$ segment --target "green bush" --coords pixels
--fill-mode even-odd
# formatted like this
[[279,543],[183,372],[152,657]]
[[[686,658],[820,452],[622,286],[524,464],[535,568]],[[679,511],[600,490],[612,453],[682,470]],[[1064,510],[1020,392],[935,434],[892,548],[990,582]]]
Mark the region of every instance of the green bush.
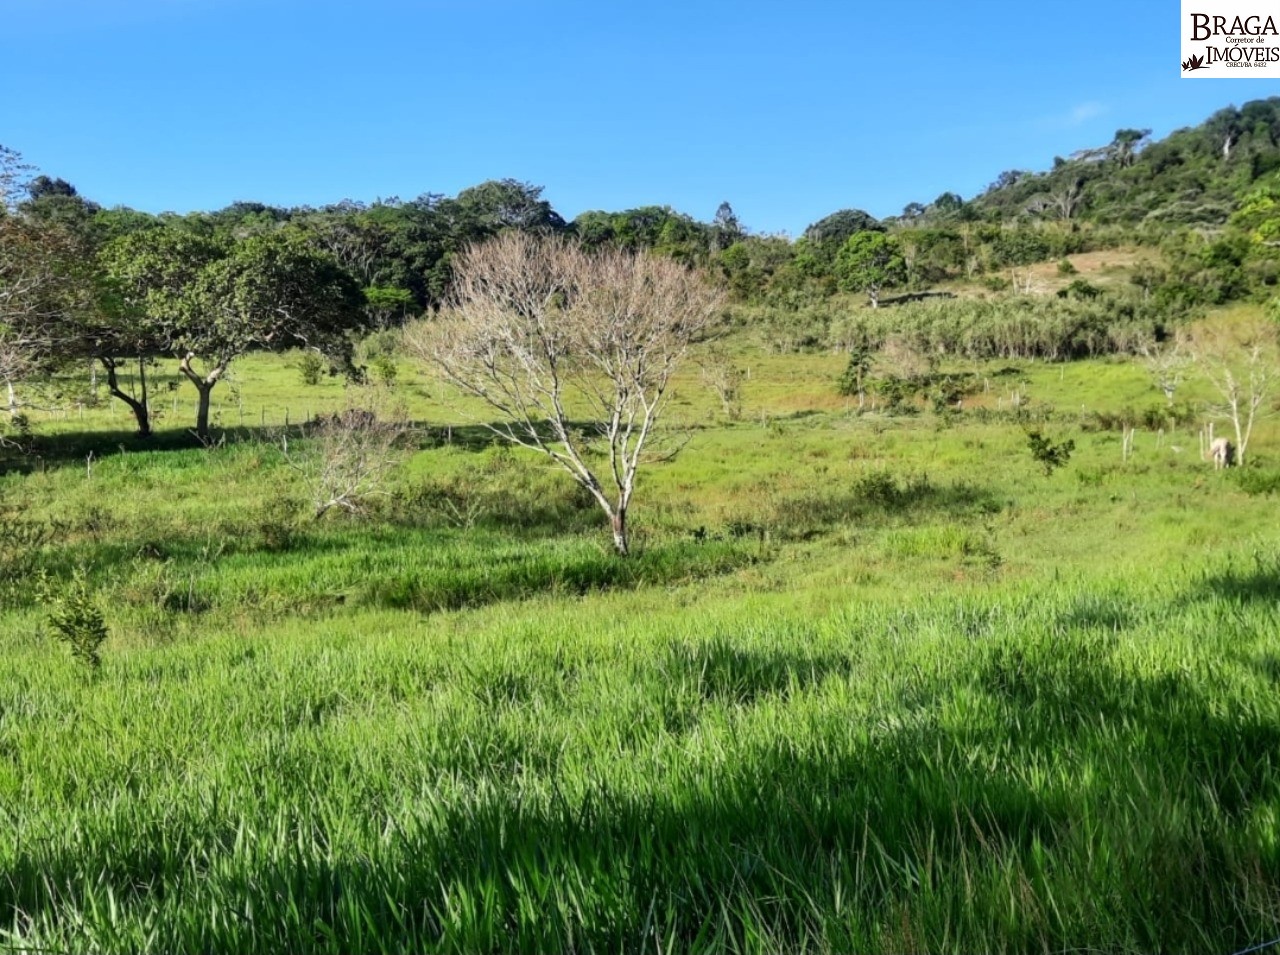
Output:
[[97,603],[96,597],[89,585],[83,571],[77,570],[64,589],[58,590],[47,575],[41,577],[38,586],[39,599],[48,607],[48,621],[57,639],[68,645],[74,658],[96,671],[101,665],[99,650],[109,635],[103,612]]
[[840,395],[846,397],[858,396],[864,393],[868,383],[868,378],[873,362],[873,354],[865,339],[856,342],[850,347],[849,362],[837,381],[837,390]]
[[296,364],[302,383],[308,386],[314,386],[319,385],[327,369],[328,365],[322,356],[313,351],[305,351],[299,357]]
[[1243,492],[1250,495],[1268,495],[1280,493],[1280,470],[1268,468],[1246,467],[1234,469],[1232,473],[1233,479]]
[[1075,446],[1073,440],[1069,440],[1055,444],[1045,437],[1038,431],[1029,431],[1028,436],[1028,445],[1033,457],[1041,467],[1045,476],[1051,476],[1054,470],[1064,466],[1068,463]]
[[395,361],[389,354],[380,353],[371,360],[371,366],[375,380],[384,385],[389,386],[394,384],[398,376],[398,367]]

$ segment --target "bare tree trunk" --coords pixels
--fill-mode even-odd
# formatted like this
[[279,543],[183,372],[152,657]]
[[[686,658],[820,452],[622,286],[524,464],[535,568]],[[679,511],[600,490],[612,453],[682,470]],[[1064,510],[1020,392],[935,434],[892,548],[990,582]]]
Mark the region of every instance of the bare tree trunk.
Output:
[[20,407],[12,379],[6,379],[8,406],[8,412],[12,419],[18,415]]
[[152,433],[147,398],[147,390],[143,360],[139,358],[139,367],[142,372],[142,394],[141,401],[120,389],[117,373],[117,365],[114,359],[103,357],[101,361],[107,374],[107,387],[110,394],[125,403],[136,417],[138,436],[142,438],[150,437]]
[[1232,400],[1231,409],[1232,422],[1236,438],[1236,462],[1238,466],[1243,467],[1245,463],[1246,452],[1251,435],[1253,420],[1252,410],[1246,415],[1242,414],[1239,400]]
[[628,531],[626,521],[626,508],[620,508],[611,515],[611,522],[614,545],[618,555],[624,557],[629,556],[629,550]]

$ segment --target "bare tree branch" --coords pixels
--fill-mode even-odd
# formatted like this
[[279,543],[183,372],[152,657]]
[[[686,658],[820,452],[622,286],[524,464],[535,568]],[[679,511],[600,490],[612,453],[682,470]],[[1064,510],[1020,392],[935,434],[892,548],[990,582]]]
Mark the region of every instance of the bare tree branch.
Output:
[[1253,324],[1201,326],[1188,339],[1194,362],[1221,399],[1209,407],[1211,415],[1230,421],[1236,437],[1236,459],[1242,467],[1246,462],[1246,453],[1257,421],[1270,412],[1267,401],[1280,376],[1280,366],[1274,326],[1260,322]]
[[[636,486],[636,475],[654,447],[656,429],[669,397],[671,380],[691,344],[705,334],[719,312],[723,296],[701,276],[673,260],[612,250],[592,254],[578,245],[553,238],[511,232],[465,251],[454,263],[455,282],[449,306],[437,320],[420,323],[407,334],[408,347],[463,393],[483,401],[504,419],[486,426],[505,440],[549,456],[591,494],[611,521],[615,546],[620,554],[628,553],[627,514]],[[596,474],[594,439],[602,444],[608,489]],[[591,421],[585,431],[573,424],[572,408]]]
[[278,442],[287,464],[301,476],[317,519],[335,508],[355,515],[363,511],[370,499],[387,493],[386,480],[403,456],[404,440],[411,429],[404,411],[381,403],[377,410],[350,405],[342,410],[320,418],[311,426],[308,442],[290,444],[287,433],[281,433]]
[[0,213],[0,378],[7,387],[10,413],[16,413],[19,407],[14,386],[64,355],[75,335],[71,319],[88,308],[88,284],[82,273],[82,256],[74,238],[60,228]]
[[1185,378],[1192,360],[1183,342],[1176,340],[1171,343],[1160,344],[1150,340],[1138,342],[1137,350],[1143,356],[1144,362],[1153,381],[1165,396],[1169,406],[1173,407],[1176,391]]

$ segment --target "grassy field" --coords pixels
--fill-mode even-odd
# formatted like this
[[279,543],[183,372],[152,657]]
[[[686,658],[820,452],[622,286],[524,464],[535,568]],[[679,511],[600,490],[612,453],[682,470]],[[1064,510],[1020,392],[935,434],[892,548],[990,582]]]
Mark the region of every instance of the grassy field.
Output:
[[[694,431],[683,456],[644,472],[635,513],[638,556],[615,559],[595,506],[537,459],[492,446],[462,407],[403,363],[392,393],[421,425],[416,448],[363,519],[308,519],[303,490],[274,442],[279,428],[355,400],[336,379],[305,387],[284,358],[251,356],[214,395],[224,442],[201,448],[186,434],[192,395],[159,379],[160,432],[146,445],[111,406],[35,414],[33,453],[4,459],[0,512],[0,950],[54,952],[296,951],[1229,952],[1280,935],[1280,430],[1271,422],[1257,434],[1248,471],[1216,473],[1199,459],[1195,426],[1138,434],[1128,462],[1107,415],[1162,403],[1142,367],[1121,360],[976,368],[990,385],[958,414],[860,415],[833,387],[843,358],[743,351],[744,415],[728,422],[690,370],[671,412]],[[93,673],[52,638],[34,583],[65,580],[83,572],[112,632]],[[1045,478],[1026,449],[1026,427],[1077,442],[1070,465]],[[1015,413],[1008,399],[1015,388],[1031,402]]]

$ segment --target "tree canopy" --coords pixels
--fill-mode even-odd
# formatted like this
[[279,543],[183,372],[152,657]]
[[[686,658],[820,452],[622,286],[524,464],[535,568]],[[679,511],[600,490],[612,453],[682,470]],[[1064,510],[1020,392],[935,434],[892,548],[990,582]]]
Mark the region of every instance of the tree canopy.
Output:
[[[137,415],[140,433],[149,431],[145,398],[118,390],[114,374],[123,362],[137,363],[139,379],[159,356],[176,357],[207,407],[207,393],[233,360],[247,349],[302,346],[324,352],[333,365],[351,367],[351,337],[369,328],[396,326],[445,307],[458,260],[479,243],[512,234],[561,237],[596,251],[644,252],[714,275],[734,300],[787,316],[818,315],[830,296],[865,293],[876,307],[885,288],[924,291],[939,282],[961,278],[1005,288],[1029,265],[1121,245],[1147,247],[1153,260],[1133,271],[1137,308],[1171,313],[1245,297],[1270,298],[1280,286],[1280,96],[1220,109],[1199,125],[1153,141],[1150,129],[1127,127],[1038,171],[1008,168],[973,198],[946,190],[931,201],[908,201],[898,216],[881,219],[850,205],[814,221],[799,238],[753,233],[725,200],[699,218],[666,205],[587,211],[568,223],[535,184],[509,178],[488,180],[449,196],[436,193],[288,208],[250,200],[186,215],[100,207],[66,179],[34,169],[13,149],[0,146],[0,340],[9,386],[73,359],[98,361],[108,372],[108,387]],[[1115,315],[1131,309],[1108,291]],[[207,430],[207,414],[200,413],[196,430]]]

